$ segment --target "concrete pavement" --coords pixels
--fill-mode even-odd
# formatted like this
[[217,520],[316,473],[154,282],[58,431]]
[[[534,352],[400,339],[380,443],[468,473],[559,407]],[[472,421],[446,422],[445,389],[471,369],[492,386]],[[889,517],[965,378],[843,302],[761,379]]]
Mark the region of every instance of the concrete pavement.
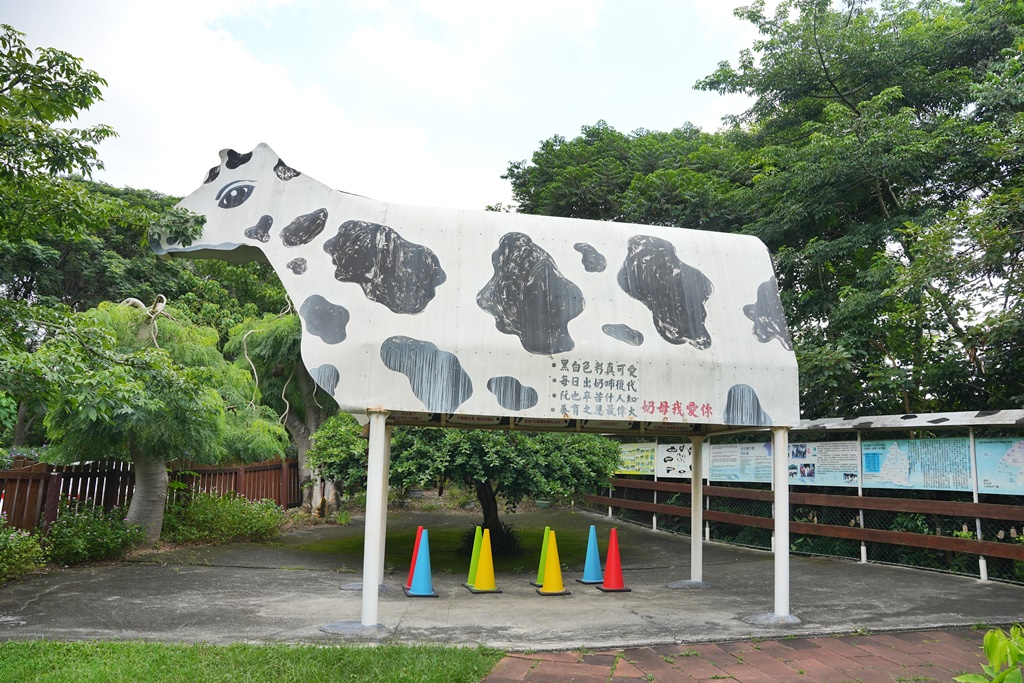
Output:
[[[541,597],[529,583],[533,573],[498,573],[499,594],[473,595],[460,585],[466,572],[435,568],[432,577],[438,599],[409,599],[400,591],[408,570],[408,559],[385,578],[385,591],[380,594],[380,631],[341,636],[321,632],[320,627],[337,621],[359,621],[361,593],[340,588],[359,580],[357,557],[327,550],[336,536],[341,548],[358,547],[359,519],[347,527],[319,527],[290,533],[276,544],[187,549],[149,556],[142,561],[70,569],[29,576],[0,588],[0,639],[142,639],[169,642],[403,643],[478,644],[519,651],[630,649],[765,639],[785,643],[794,637],[861,632],[920,631],[985,624],[1005,624],[1024,619],[1024,587],[917,570],[828,559],[793,557],[791,612],[802,620],[798,625],[767,627],[748,624],[744,618],[773,611],[772,554],[705,543],[704,589],[667,589],[667,583],[689,578],[689,538],[617,523],[625,581],[632,593],[604,593],[576,583],[583,566],[571,563],[562,578],[571,596]],[[563,534],[584,534],[589,524],[597,524],[599,536],[606,539],[610,521],[597,515],[551,510],[531,513]],[[418,524],[467,526],[467,521],[444,513],[392,514],[388,532],[407,532]],[[511,517],[516,525],[535,524],[538,518]],[[525,561],[534,572],[536,559]]]

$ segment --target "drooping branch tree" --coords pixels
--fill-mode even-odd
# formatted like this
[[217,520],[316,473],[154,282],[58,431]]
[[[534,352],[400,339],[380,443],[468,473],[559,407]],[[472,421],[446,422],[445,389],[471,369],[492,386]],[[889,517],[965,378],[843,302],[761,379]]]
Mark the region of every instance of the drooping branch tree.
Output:
[[37,352],[20,357],[46,381],[48,410],[44,421],[51,445],[47,456],[65,462],[92,459],[119,459],[133,462],[136,483],[127,519],[144,526],[149,544],[159,539],[167,493],[167,463],[175,458],[204,463],[224,461],[256,461],[283,456],[288,438],[272,414],[256,402],[259,396],[247,372],[224,360],[217,348],[217,331],[191,324],[184,311],[166,308],[159,302],[151,307],[107,303],[70,317]]

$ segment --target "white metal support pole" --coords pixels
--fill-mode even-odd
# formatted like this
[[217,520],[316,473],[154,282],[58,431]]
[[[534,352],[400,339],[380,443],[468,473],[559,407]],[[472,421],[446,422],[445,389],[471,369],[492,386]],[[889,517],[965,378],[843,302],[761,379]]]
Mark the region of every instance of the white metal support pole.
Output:
[[773,458],[775,537],[774,560],[775,616],[784,618],[790,614],[789,553],[789,519],[790,515],[788,469],[788,427],[772,428],[773,442],[772,454]]
[[388,411],[368,411],[369,421],[368,472],[364,544],[362,605],[361,622],[362,626],[376,626],[378,622],[378,579],[382,574],[382,551],[381,547],[383,519],[386,514],[386,497],[382,497],[386,475],[387,447],[386,420]]
[[703,464],[702,460],[703,452],[703,436],[690,436],[692,447],[691,494],[691,545],[690,552],[691,574],[690,581],[697,582],[702,582],[703,548],[703,501],[702,482]]
[[[657,525],[658,521],[658,515],[655,511],[652,515],[652,531],[657,531],[658,529]],[[655,457],[655,465],[653,477],[654,482],[658,483],[657,466],[657,454]],[[658,504],[658,494],[657,490],[653,490],[653,503]],[[657,446],[655,446],[656,450]]]
[[[857,438],[858,470],[858,498],[863,497],[863,466],[862,443],[862,435],[860,429],[856,433]],[[861,564],[867,564],[867,549],[866,542],[860,541]],[[859,525],[861,529],[865,528],[864,512],[861,508],[858,515]]]
[[378,583],[383,584],[384,580],[386,535],[387,523],[387,508],[389,492],[389,481],[391,440],[393,429],[390,425],[385,427],[385,439],[383,473],[382,488],[382,511],[379,535],[379,566]]
[[[972,472],[973,490],[973,500],[975,504],[979,503],[979,487],[975,436],[973,427],[969,427],[969,437],[970,459]],[[980,580],[984,582],[988,581],[987,561],[984,555],[979,555],[979,570]],[[982,527],[980,518],[976,518],[976,532],[977,540],[982,541]]]
[[[703,468],[704,462],[707,462],[708,476],[706,479],[708,485],[710,486],[710,478],[711,452],[712,448],[711,443],[711,438],[709,437],[704,440],[703,445],[707,445],[706,449],[702,449],[702,468],[699,474],[704,482],[704,470]],[[711,542],[711,536],[710,523],[705,521],[705,541]],[[704,503],[704,509],[710,509],[710,497],[706,497]],[[703,457],[706,454],[707,458],[705,461]]]

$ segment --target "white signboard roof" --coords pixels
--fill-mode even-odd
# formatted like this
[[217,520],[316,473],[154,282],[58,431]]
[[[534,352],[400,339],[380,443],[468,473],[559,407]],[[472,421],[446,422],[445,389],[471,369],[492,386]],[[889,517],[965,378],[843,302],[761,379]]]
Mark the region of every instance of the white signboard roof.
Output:
[[711,430],[727,426],[793,426],[799,423],[797,367],[768,252],[760,241],[750,236],[632,224],[396,205],[335,191],[287,166],[267,145],[245,155],[226,150],[203,184],[180,204],[208,218],[202,236],[188,247],[155,239],[157,251],[188,256],[252,256],[258,252],[274,266],[303,321],[302,356],[314,379],[348,412],[382,409],[455,422],[486,418],[508,422],[580,426],[584,421]]

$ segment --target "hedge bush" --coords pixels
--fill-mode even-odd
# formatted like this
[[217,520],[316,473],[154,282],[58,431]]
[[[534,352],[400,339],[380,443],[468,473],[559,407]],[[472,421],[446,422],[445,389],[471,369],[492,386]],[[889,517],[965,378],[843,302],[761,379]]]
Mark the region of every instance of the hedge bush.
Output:
[[65,501],[60,505],[57,519],[51,526],[44,539],[44,546],[47,562],[60,565],[70,565],[84,562],[120,559],[144,541],[145,535],[141,526],[129,523],[125,520],[125,509],[116,507],[108,511],[90,504],[73,501]]
[[276,538],[283,516],[283,510],[269,499],[252,502],[232,492],[222,496],[199,492],[184,492],[177,495],[168,505],[166,509],[161,539],[171,543],[224,543],[246,541],[262,542]]
[[28,532],[7,526],[6,516],[0,515],[0,584],[29,572],[41,566],[44,558],[43,551],[36,536]]

